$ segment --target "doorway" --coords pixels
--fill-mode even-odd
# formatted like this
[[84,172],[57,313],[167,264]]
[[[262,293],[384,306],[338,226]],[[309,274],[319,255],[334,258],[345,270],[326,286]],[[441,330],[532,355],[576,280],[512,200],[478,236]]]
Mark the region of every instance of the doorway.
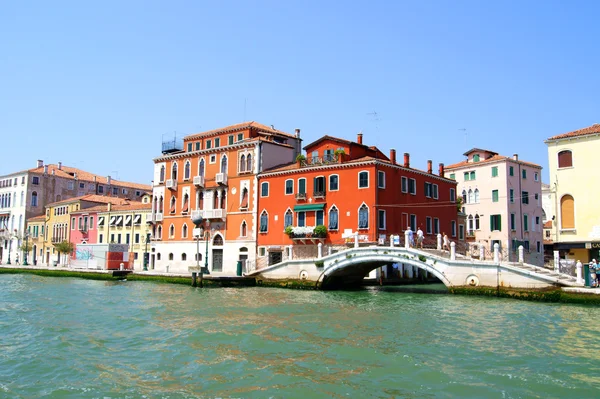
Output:
[[282,262],[282,257],[283,259],[282,253],[283,255],[282,251],[272,251],[274,252],[269,252],[269,265],[277,264]]
[[212,271],[215,272],[222,272],[223,262],[223,250],[221,249],[213,249],[212,254]]

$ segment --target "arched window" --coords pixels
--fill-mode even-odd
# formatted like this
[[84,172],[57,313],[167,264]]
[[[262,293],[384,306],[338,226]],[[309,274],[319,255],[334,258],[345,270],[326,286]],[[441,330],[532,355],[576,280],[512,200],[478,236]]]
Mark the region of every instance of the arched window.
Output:
[[176,212],[176,200],[174,196],[172,198],[171,196],[170,207],[170,213],[173,214]]
[[168,257],[169,258],[167,259],[172,261],[174,258],[174,257],[173,253],[169,253]]
[[181,255],[181,259],[182,261],[186,261],[187,259],[187,255],[186,253],[182,253]]
[[469,188],[468,195],[468,203],[474,203],[474,198],[473,191],[470,189]]
[[196,253],[194,259],[195,257],[194,261],[202,261],[202,254],[198,253]]
[[189,180],[190,179],[191,171],[191,165],[190,161],[186,161],[185,163],[184,170],[184,178],[185,180]]
[[337,230],[339,229],[338,214],[338,210],[335,206],[331,206],[333,207],[329,210],[328,221],[328,229],[331,230]]
[[183,197],[182,213],[188,213],[189,211],[189,194],[186,192]]
[[246,221],[243,221],[241,225],[240,232],[240,236],[242,237],[246,237],[247,235],[247,226]]
[[223,239],[221,235],[220,234],[216,234],[213,240],[213,246],[222,246],[223,244]]
[[462,192],[463,204],[467,204],[468,203],[468,199],[466,190],[463,190]]
[[213,194],[213,209],[219,209],[219,191],[215,190]]
[[477,189],[475,189],[474,194],[474,201],[475,203],[479,203],[479,190]]
[[250,154],[247,155],[246,166],[246,171],[248,172],[252,172],[252,155]]
[[201,159],[199,163],[199,167],[198,174],[200,176],[204,176],[205,174],[205,163],[204,159]]
[[220,209],[226,209],[226,204],[227,190],[223,190],[221,193],[220,202]]
[[246,209],[248,206],[249,199],[248,190],[245,186],[242,191],[242,195],[241,199],[240,208]]
[[174,238],[174,234],[175,230],[174,224],[171,224],[169,228],[169,238]]
[[159,212],[162,213],[164,212],[164,199],[162,195],[159,200]]
[[240,168],[240,172],[245,172],[246,168],[246,158],[244,154],[242,154],[240,158],[240,164],[239,162]]
[[287,228],[288,226],[292,226],[293,222],[293,212],[289,209],[288,209],[285,214],[284,217],[284,228]]
[[20,202],[20,206],[23,206],[24,204],[24,193],[22,190],[21,195]]
[[160,239],[162,239],[162,226],[158,226],[157,238]]
[[188,228],[187,224],[184,224],[182,227],[182,238],[187,238],[188,234]]
[[171,179],[173,180],[177,180],[177,175],[178,167],[176,162],[174,162],[172,166]]
[[221,173],[227,174],[227,156],[223,156],[221,159]]
[[161,183],[165,181],[165,167],[163,164],[160,169],[159,183],[160,181]]
[[572,165],[572,152],[569,150],[563,150],[565,151],[560,151],[558,154],[558,167],[560,168],[567,167],[571,167]]
[[161,254],[159,253],[156,254],[156,258],[159,262],[161,259]]
[[358,214],[359,216],[359,221],[358,228],[361,229],[368,229],[369,227],[369,210],[365,203],[359,208]]
[[574,212],[574,200],[573,196],[569,195],[564,195],[561,199],[560,205],[561,207],[560,212],[561,210],[561,229],[575,229]]
[[153,208],[155,213],[159,213],[160,212],[158,206],[158,197],[155,196],[154,199],[154,203]]
[[201,190],[200,192],[199,190],[197,200],[197,205],[198,209],[202,210],[204,207],[204,194]]
[[478,214],[476,214],[475,217],[475,230],[480,230],[480,218]]
[[474,230],[473,220],[473,216],[471,215],[469,215],[468,218],[468,231],[471,232]]
[[263,211],[260,216],[260,232],[263,233],[267,232],[268,230],[268,215],[266,211]]

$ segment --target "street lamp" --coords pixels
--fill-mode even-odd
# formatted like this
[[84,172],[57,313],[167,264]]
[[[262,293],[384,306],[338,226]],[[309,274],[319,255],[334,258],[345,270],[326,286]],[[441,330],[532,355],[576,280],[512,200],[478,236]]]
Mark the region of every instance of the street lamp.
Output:
[[23,258],[24,260],[23,264],[24,266],[28,266],[28,254],[29,250],[28,245],[29,231],[25,231],[25,247],[23,248],[24,254]]
[[[200,286],[202,286],[203,273],[209,274],[208,267],[208,238],[207,241],[206,251],[205,258],[205,264],[204,268],[200,268],[200,250],[199,245],[201,233],[201,227],[203,219],[200,215],[196,217],[192,218],[192,223],[196,226],[195,231],[196,241],[197,245],[196,260],[198,275],[200,279]],[[195,282],[195,274],[197,273],[192,273]],[[210,222],[206,220],[208,226]]]
[[148,249],[148,243],[150,240],[151,235],[148,231],[148,229],[146,229],[145,244],[145,248],[143,258],[143,271],[148,271],[149,256]]
[[8,235],[9,245],[8,259],[7,264],[10,265],[11,263],[11,255],[12,241],[13,237],[12,234],[10,234]]

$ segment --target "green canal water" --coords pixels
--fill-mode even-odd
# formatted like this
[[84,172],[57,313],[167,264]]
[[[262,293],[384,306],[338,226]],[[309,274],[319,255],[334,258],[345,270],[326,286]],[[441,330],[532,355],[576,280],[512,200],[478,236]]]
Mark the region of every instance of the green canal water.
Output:
[[228,289],[198,289],[185,286],[136,282],[107,282],[22,275],[0,275],[0,398],[413,398],[597,398],[600,394],[600,311],[596,307],[525,302],[490,298],[396,292],[393,288],[345,292],[327,292],[258,288]]

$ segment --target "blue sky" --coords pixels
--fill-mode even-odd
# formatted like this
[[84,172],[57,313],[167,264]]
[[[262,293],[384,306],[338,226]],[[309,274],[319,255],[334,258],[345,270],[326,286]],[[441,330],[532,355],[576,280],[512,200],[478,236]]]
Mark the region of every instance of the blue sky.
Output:
[[600,122],[600,55],[597,25],[600,3],[591,1],[456,1],[296,1],[112,1],[92,2],[38,1],[0,2],[0,175],[35,166],[36,159],[73,166],[124,180],[148,183],[152,180],[153,158],[160,155],[162,137],[187,135],[252,119],[288,132],[301,127],[305,144],[325,134],[354,140],[362,130],[365,144],[377,146],[387,155],[390,148],[411,153],[411,166],[425,169],[427,159],[448,164],[463,160],[463,152],[473,147],[486,148],[544,166],[544,181],[548,181],[546,138]]

